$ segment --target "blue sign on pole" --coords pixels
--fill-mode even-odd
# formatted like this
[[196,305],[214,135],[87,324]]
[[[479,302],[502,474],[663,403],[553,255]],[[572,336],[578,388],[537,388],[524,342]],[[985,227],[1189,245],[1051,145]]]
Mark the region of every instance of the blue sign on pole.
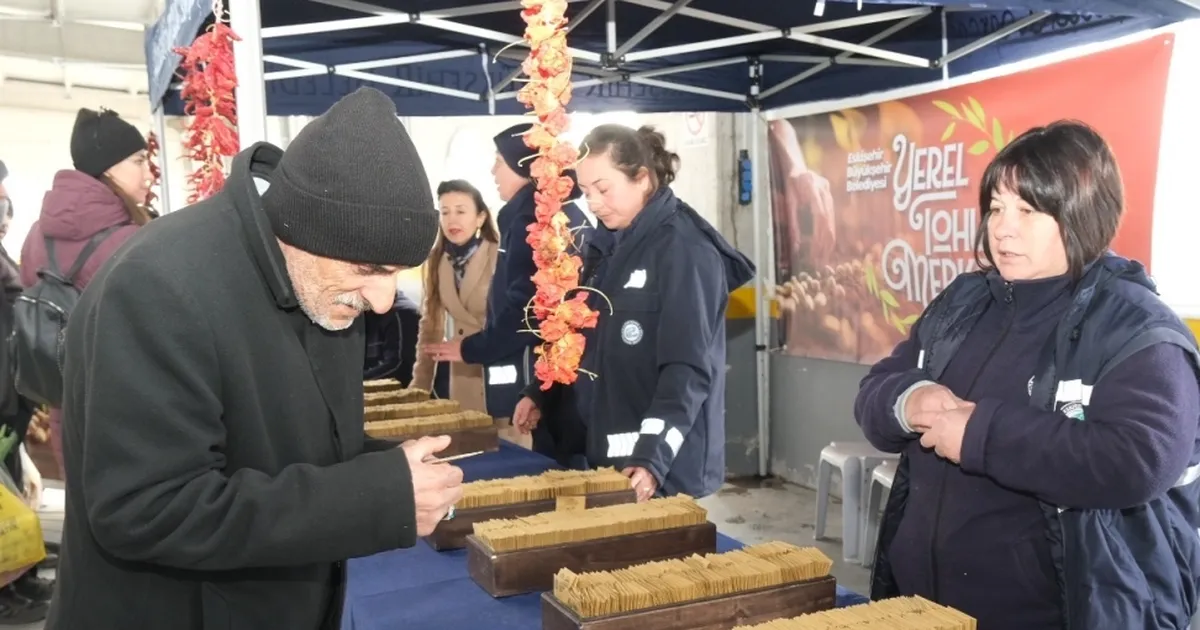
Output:
[[166,94],[181,58],[173,49],[189,46],[195,38],[199,29],[212,12],[212,0],[168,0],[164,13],[147,31],[145,37],[145,51],[148,73],[149,96],[152,103],[156,108]]

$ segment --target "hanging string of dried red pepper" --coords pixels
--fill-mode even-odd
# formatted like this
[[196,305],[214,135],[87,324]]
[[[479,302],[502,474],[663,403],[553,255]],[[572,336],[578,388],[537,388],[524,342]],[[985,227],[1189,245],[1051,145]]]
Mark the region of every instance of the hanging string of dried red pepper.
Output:
[[213,6],[214,22],[188,47],[174,50],[184,58],[179,65],[182,78],[181,97],[185,103],[185,114],[192,118],[184,137],[185,149],[196,169],[187,178],[189,190],[188,204],[208,198],[222,188],[225,180],[225,160],[237,154],[239,146],[235,98],[237,80],[234,65],[233,43],[241,40],[228,25],[228,16],[222,0],[215,0]]
[[151,182],[145,202],[145,207],[153,213],[157,212],[154,206],[154,202],[159,198],[154,189],[159,188],[161,181],[161,170],[157,163],[157,158],[161,149],[158,138],[155,132],[151,131],[147,137],[147,153],[149,168],[151,175]]
[[570,102],[572,62],[566,43],[566,0],[522,0],[522,17],[527,25],[523,36],[531,50],[522,67],[529,79],[517,97],[539,120],[523,140],[538,153],[530,167],[536,183],[536,223],[530,226],[527,241],[533,249],[537,271],[533,278],[537,289],[531,309],[539,321],[538,335],[543,344],[536,349],[538,356],[535,371],[543,390],[555,383],[571,384],[577,379],[585,342],[581,329],[595,327],[599,314],[586,306],[586,292],[578,291],[582,260],[570,250],[574,242],[563,206],[573,188],[572,180],[563,173],[578,161],[578,153],[573,146],[558,139],[569,123],[565,106]]

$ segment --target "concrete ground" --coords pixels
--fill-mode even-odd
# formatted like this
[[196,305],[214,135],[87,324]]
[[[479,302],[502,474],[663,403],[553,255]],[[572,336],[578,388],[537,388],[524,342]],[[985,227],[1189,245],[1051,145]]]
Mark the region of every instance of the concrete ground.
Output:
[[729,483],[715,494],[700,501],[709,512],[709,520],[717,525],[721,533],[747,544],[777,540],[803,546],[815,546],[833,560],[832,573],[841,586],[854,592],[865,594],[868,590],[870,570],[860,565],[843,561],[840,536],[842,529],[841,505],[834,496],[829,505],[825,535],[828,540],[814,541],[814,529],[816,510],[816,491],[771,479],[763,481],[746,480]]
[[[754,543],[777,540],[804,546],[816,546],[834,561],[832,572],[841,586],[855,592],[866,593],[869,581],[869,569],[842,560],[840,537],[842,524],[840,503],[831,500],[827,523],[828,541],[814,541],[813,536],[816,508],[816,495],[814,491],[774,480],[731,482],[715,494],[702,500],[712,522],[716,523],[720,532],[745,543]],[[47,490],[40,513],[45,540],[57,542],[61,538],[62,518],[62,483],[46,479]],[[43,623],[9,626],[17,630],[42,630]],[[54,571],[40,573],[42,577],[54,578]]]

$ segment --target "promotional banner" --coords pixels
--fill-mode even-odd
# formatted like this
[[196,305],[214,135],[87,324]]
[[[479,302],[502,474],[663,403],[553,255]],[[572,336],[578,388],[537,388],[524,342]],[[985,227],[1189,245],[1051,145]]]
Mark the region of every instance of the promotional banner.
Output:
[[975,241],[981,216],[978,183],[995,153],[1027,129],[1062,119],[1080,120],[1095,128],[1110,144],[1119,162],[1125,186],[1126,210],[1113,250],[1149,266],[1151,225],[1162,116],[1173,37],[1165,35],[1120,48],[1011,75],[913,97],[853,109],[773,121],[769,133],[771,186],[778,287],[786,354],[871,364],[890,353],[931,300],[960,273],[976,270]]

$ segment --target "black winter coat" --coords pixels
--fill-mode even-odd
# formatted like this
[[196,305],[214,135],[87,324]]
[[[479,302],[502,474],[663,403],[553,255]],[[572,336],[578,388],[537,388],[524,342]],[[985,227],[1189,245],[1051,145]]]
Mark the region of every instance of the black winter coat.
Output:
[[407,387],[411,381],[415,364],[417,340],[421,312],[418,305],[401,292],[397,292],[392,309],[382,315],[371,312],[364,313],[366,344],[366,354],[363,374],[364,380],[394,378]]
[[364,344],[361,321],[346,331],[330,332],[316,326],[301,312],[280,250],[262,209],[252,174],[266,178],[282,156],[277,148],[261,142],[238,155],[224,190],[211,199],[149,223],[104,265],[74,310],[66,340],[64,446],[68,503],[56,593],[47,628],[51,630],[126,630],[138,628],[332,630],[338,628],[344,592],[346,559],[415,544],[413,485],[403,450],[364,437],[362,373]]

